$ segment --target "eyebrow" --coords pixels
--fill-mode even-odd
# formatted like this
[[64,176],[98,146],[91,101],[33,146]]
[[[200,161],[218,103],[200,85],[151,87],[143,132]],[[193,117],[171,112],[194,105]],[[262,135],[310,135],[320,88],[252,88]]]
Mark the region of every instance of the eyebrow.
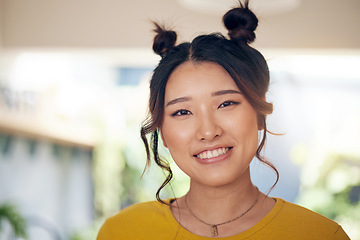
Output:
[[167,103],[165,107],[167,107],[167,106],[182,102],[190,101],[192,98],[190,97],[179,97],[181,98],[177,98],[172,100],[168,102]]
[[[176,98],[168,102],[167,102],[165,107],[179,103],[189,101],[193,99],[190,97],[178,97],[180,98]],[[229,94],[241,94],[241,92],[236,90],[221,90],[219,91],[214,92],[210,95],[215,96],[217,96]]]
[[229,89],[231,90],[222,90],[214,92],[210,95],[214,96],[217,96],[229,94],[241,94],[241,92],[240,91]]

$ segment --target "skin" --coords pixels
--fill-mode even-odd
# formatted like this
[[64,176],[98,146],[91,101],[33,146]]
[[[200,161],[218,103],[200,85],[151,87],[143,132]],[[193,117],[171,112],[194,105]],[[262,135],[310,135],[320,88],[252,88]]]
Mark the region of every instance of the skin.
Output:
[[[187,195],[188,203],[194,213],[205,222],[216,224],[232,219],[248,209],[256,199],[257,191],[251,182],[249,166],[255,155],[258,144],[258,131],[262,129],[258,124],[256,112],[240,91],[232,78],[220,65],[211,62],[195,63],[190,61],[184,63],[175,69],[168,80],[165,91],[165,101],[163,121],[160,130],[164,146],[168,148],[175,162],[190,178],[190,189]],[[259,201],[251,211],[243,217],[235,221],[219,227],[219,237],[230,236],[246,230],[262,219],[274,206],[275,200],[261,194]],[[172,206],[173,215],[183,227],[196,234],[203,236],[210,236],[210,227],[200,222],[189,213],[183,197],[176,200]]]

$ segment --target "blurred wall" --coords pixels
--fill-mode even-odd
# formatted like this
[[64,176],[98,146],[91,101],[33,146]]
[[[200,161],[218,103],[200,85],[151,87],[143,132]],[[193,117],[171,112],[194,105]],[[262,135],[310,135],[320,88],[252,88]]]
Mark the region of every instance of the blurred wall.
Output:
[[44,240],[51,239],[68,239],[66,237],[72,234],[77,230],[89,226],[94,218],[93,201],[92,168],[91,150],[55,144],[48,141],[21,137],[0,133],[0,204],[6,202],[10,202],[18,206],[21,213],[27,222],[27,228],[30,239],[40,239]]
[[2,34],[3,26],[3,16],[4,16],[3,12],[4,8],[3,6],[3,2],[4,1],[0,0],[0,50],[1,50],[3,43],[2,45],[3,39],[3,32]]

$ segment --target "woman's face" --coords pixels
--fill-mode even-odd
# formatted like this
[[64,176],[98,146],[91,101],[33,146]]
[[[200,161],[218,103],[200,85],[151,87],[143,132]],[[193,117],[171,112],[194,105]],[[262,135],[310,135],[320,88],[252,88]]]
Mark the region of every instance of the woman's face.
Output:
[[249,165],[255,155],[258,144],[258,136],[257,113],[242,94],[230,75],[219,65],[211,62],[195,63],[189,61],[184,63],[175,69],[168,80],[165,91],[164,112],[161,134],[164,144],[169,150],[176,164],[190,177],[192,182],[209,186],[220,186],[232,183],[249,177]]

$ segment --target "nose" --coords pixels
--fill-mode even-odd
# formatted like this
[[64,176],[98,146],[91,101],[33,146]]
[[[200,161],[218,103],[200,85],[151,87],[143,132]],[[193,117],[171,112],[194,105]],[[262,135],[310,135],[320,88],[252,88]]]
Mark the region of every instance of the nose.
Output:
[[212,114],[208,113],[204,113],[199,116],[198,117],[197,138],[202,141],[211,141],[219,137],[223,134],[223,130],[221,127],[219,119],[218,119]]

